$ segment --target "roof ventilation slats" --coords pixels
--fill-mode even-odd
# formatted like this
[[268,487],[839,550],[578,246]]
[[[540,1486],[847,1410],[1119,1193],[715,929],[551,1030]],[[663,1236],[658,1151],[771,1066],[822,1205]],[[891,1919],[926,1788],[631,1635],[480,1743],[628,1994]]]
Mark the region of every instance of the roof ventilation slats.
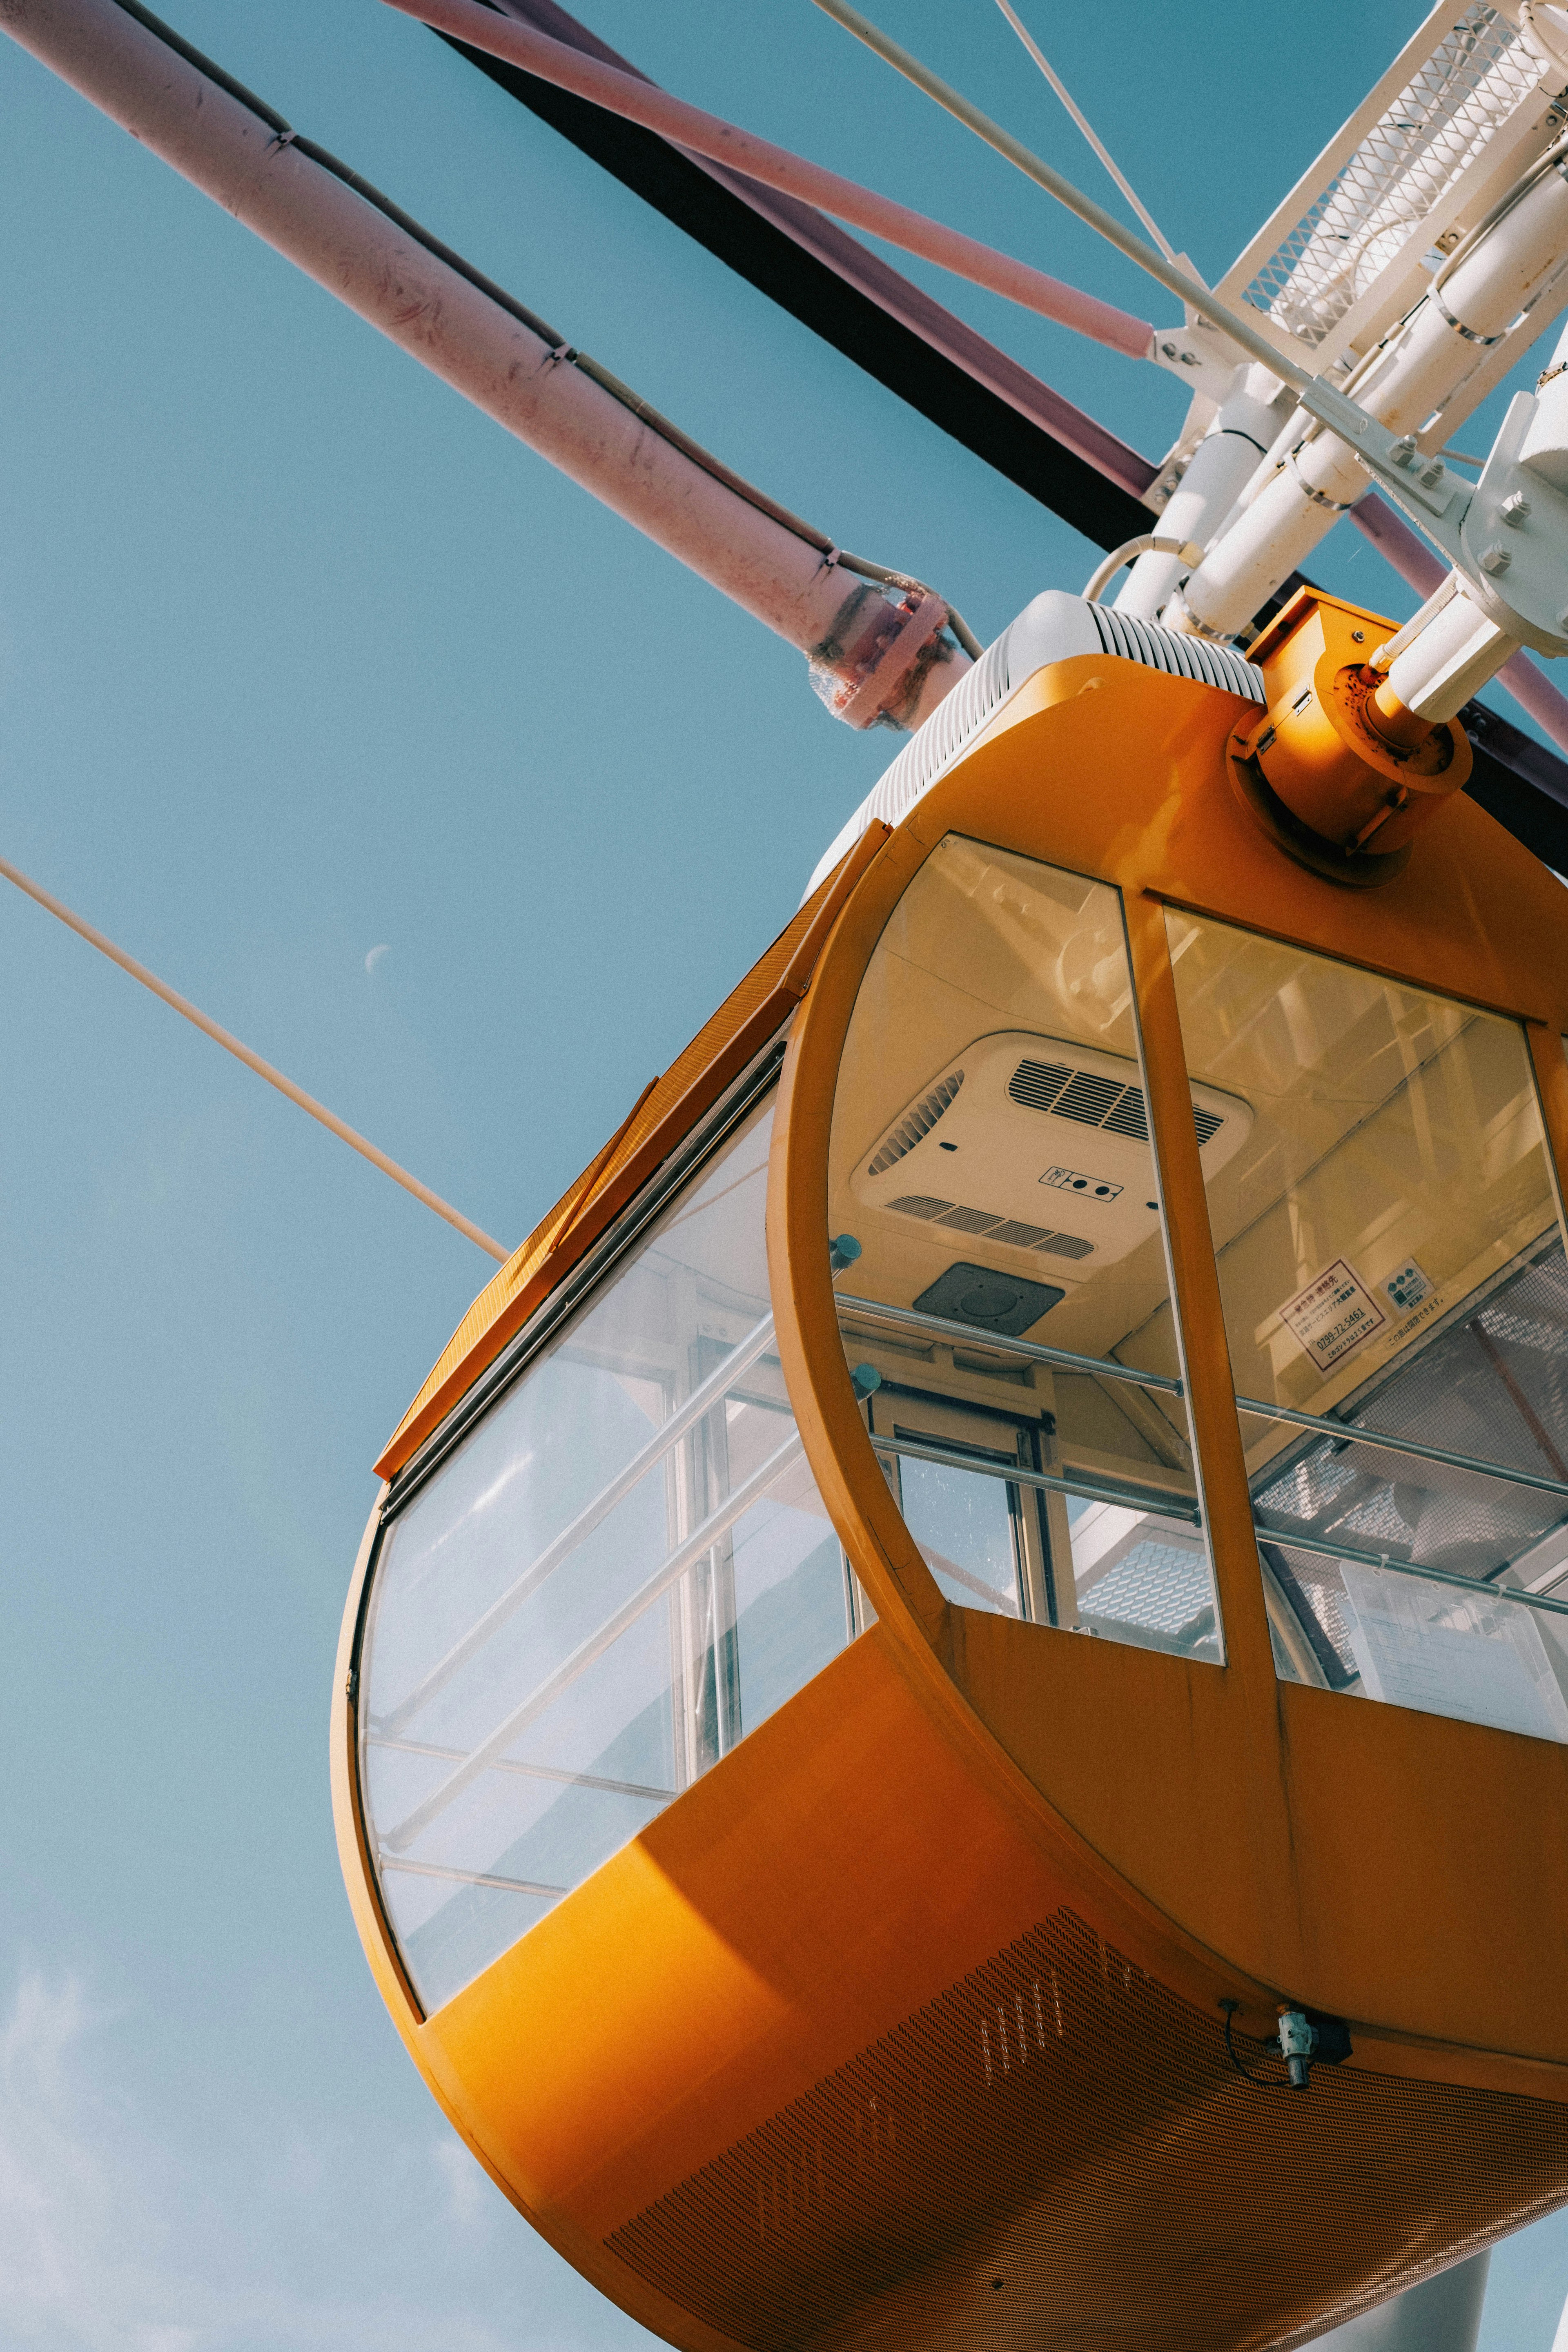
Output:
[[1013,1220],[996,1218],[993,1213],[984,1213],[931,1196],[904,1196],[888,1204],[894,1211],[925,1222],[933,1222],[975,1235],[984,1234],[991,1241],[1077,1260],[1092,1254],[1093,1244],[1079,1237]]
[[964,1079],[962,1068],[951,1073],[911,1108],[889,1133],[868,1166],[869,1175],[880,1175],[902,1158],[934,1127],[956,1096]]
[[1260,671],[1233,650],[1188,635],[1179,634],[1142,621],[1099,603],[1089,607],[1105,652],[1174,676],[1180,676],[1260,703],[1267,699]]
[[867,814],[896,825],[1006,698],[1009,690],[1008,632],[1005,631],[955,685],[879,781],[867,804]]
[[1117,1081],[1080,1070],[1075,1072],[1069,1084],[1053,1107],[1053,1115],[1087,1126],[1100,1127],[1120,1101],[1126,1089]]
[[1041,1063],[1026,1059],[1020,1062],[1009,1084],[1009,1096],[1020,1104],[1047,1112],[1075,1074],[1068,1066]]
[[1106,1129],[1146,1144],[1149,1139],[1145,1104],[1142,1089],[1130,1086],[1102,1124]]
[[[1146,1144],[1150,1141],[1145,1098],[1142,1088],[1061,1065],[1047,1065],[1026,1060],[1020,1062],[1008,1086],[1009,1096],[1020,1104]],[[1194,1105],[1194,1118],[1200,1148],[1207,1144],[1225,1123],[1222,1114]]]

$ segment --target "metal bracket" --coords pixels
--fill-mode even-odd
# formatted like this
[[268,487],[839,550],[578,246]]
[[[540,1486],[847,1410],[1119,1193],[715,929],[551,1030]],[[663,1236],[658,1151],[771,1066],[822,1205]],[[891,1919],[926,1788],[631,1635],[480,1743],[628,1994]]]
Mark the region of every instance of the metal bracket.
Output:
[[[1568,499],[1519,462],[1518,456],[1537,405],[1532,394],[1520,394],[1511,404],[1479,482],[1473,486],[1420,451],[1411,435],[1395,436],[1334,387],[1317,378],[1300,394],[1302,408],[1339,437],[1408,518],[1464,577],[1468,596],[1498,627],[1549,657],[1568,654]],[[1506,597],[1496,583],[1507,577]],[[1519,501],[1504,515],[1509,499]]]
[[1217,404],[1228,395],[1238,363],[1247,356],[1208,321],[1190,316],[1188,321],[1176,330],[1156,328],[1148,355],[1155,365],[1183,380],[1190,391],[1202,393]]
[[1521,393],[1513,399],[1463,520],[1466,577],[1477,583],[1470,592],[1494,619],[1539,652],[1552,656],[1568,652],[1568,499],[1518,457],[1539,405],[1533,394]]
[[[1193,393],[1201,393],[1218,405],[1230,393],[1237,366],[1248,357],[1228,335],[1190,303],[1184,303],[1184,322],[1179,329],[1155,329],[1148,355],[1154,364],[1183,380]],[[1205,282],[1185,252],[1177,257],[1181,267],[1200,285]]]

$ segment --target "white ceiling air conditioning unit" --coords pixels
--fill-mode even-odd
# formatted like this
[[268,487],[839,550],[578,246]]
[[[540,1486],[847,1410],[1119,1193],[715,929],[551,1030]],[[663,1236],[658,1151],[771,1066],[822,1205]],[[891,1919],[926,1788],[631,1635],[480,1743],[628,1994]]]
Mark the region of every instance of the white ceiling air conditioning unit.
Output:
[[[912,1237],[948,1245],[966,1261],[1048,1285],[1058,1296],[1084,1283],[1158,1233],[1159,1212],[1144,1096],[1135,1061],[1077,1043],[1018,1030],[980,1036],[931,1079],[856,1167],[850,1189],[887,1242]],[[1254,1121],[1250,1107],[1238,1097],[1194,1082],[1191,1092],[1204,1172],[1211,1180],[1244,1143]]]

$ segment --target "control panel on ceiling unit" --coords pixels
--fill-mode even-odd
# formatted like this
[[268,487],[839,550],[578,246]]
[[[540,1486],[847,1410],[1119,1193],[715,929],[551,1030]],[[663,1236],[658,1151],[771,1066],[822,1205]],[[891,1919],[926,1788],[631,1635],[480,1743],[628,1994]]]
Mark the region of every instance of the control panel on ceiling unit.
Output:
[[[1002,1032],[977,1038],[924,1087],[862,1160],[850,1182],[858,1201],[883,1220],[926,1226],[931,1237],[984,1241],[987,1259],[998,1246],[1021,1271],[1026,1255],[1036,1276],[1068,1287],[1127,1255],[1158,1231],[1158,1204],[1144,1096],[1136,1062],[1088,1045],[1026,1032]],[[1241,1098],[1194,1083],[1194,1114],[1205,1175],[1211,1177],[1241,1147],[1252,1125],[1252,1111]]]

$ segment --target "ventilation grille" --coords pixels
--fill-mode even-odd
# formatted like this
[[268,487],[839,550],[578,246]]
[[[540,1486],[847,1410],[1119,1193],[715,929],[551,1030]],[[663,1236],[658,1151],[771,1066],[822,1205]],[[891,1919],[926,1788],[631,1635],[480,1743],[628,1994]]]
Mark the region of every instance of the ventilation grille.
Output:
[[931,1196],[905,1196],[889,1204],[896,1212],[1014,1246],[1033,1249],[1061,1258],[1079,1259],[1090,1255],[1095,1244],[1073,1235],[982,1212]]
[[[1227,2062],[1218,2011],[1182,1998],[1064,1909],[1032,1927],[692,2172],[607,2237],[608,2250],[677,2305],[751,2352],[884,2352],[891,2345],[963,2352],[987,2347],[1095,2347],[1095,2352],[1199,2352],[1211,2346],[1300,2346],[1562,2203],[1568,2191],[1568,2137],[1557,2102],[1379,2073],[1367,2065],[1315,2068],[1307,2098],[1259,2090]],[[1258,2185],[1283,2182],[1311,2261],[1281,2261],[1279,2201]],[[1262,2042],[1237,2034],[1239,2063],[1271,2083],[1281,2074]]]
[[956,1096],[964,1079],[962,1069],[951,1073],[909,1110],[885,1139],[868,1166],[868,1175],[877,1177],[897,1163],[935,1126]]
[[[1010,1097],[1023,1106],[1145,1143],[1149,1140],[1145,1099],[1142,1088],[1059,1064],[1047,1064],[1026,1059],[1019,1064],[1007,1087]],[[1200,1148],[1207,1144],[1224,1124],[1223,1116],[1194,1105],[1194,1117]]]
[[1306,344],[1315,347],[1363,294],[1505,121],[1536,87],[1541,68],[1510,24],[1492,5],[1468,6],[1408,85],[1259,270],[1244,297]]
[[1140,620],[1100,603],[1088,606],[1105,652],[1172,675],[1183,677],[1264,705],[1268,696],[1260,671],[1235,651],[1192,635],[1174,633]]
[[[950,692],[873,788],[861,812],[861,824],[877,818],[896,826],[1007,698],[1015,683],[1009,656],[1012,628],[1005,630]],[[1214,687],[1263,705],[1267,700],[1261,672],[1231,650],[1126,617],[1097,604],[1086,608],[1091,614],[1104,653]]]
[[1010,631],[1005,631],[950,691],[876,784],[862,811],[863,824],[876,818],[896,826],[948,765],[959,755],[1003,702],[1012,688],[1007,652]]
[[1032,1108],[1047,1112],[1073,1075],[1069,1066],[1038,1063],[1026,1059],[1020,1063],[1009,1085],[1009,1093],[1013,1099]]

